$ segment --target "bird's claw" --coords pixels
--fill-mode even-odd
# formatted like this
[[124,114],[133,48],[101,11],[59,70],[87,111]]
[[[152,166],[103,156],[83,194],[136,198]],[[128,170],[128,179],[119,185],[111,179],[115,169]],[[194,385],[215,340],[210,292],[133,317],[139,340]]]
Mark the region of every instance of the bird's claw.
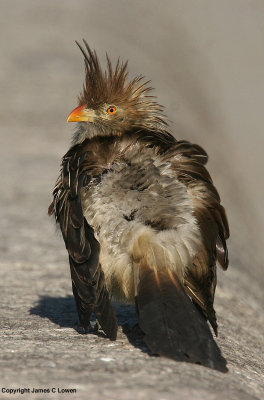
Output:
[[79,326],[78,331],[81,334],[86,334],[99,332],[98,331],[99,328],[97,323],[92,321],[93,322],[90,322],[88,326]]

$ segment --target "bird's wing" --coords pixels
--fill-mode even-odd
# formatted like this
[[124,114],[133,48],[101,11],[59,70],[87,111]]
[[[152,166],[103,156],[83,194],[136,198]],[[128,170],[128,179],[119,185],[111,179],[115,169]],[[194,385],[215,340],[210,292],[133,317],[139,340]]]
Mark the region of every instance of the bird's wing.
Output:
[[54,199],[49,208],[49,215],[54,214],[56,220],[59,224],[69,255],[73,291],[75,298],[80,322],[86,332],[90,327],[90,318],[92,313],[94,313],[106,335],[113,340],[116,338],[117,330],[117,322],[116,317],[111,305],[105,283],[104,275],[99,260],[100,245],[94,236],[93,230],[84,217],[82,208],[80,191],[82,187],[86,186],[91,178],[89,169],[85,168],[85,162],[86,154],[82,146],[76,145],[71,148],[63,158],[61,173],[58,179],[53,192]]
[[195,303],[209,321],[217,334],[217,324],[213,305],[216,282],[216,260],[224,270],[228,268],[228,251],[226,245],[226,240],[229,236],[229,228],[224,208],[220,205],[220,197],[205,166],[208,158],[206,153],[200,146],[184,141],[179,141],[167,154],[173,168],[177,175],[177,179],[186,185],[189,194],[192,200],[194,211],[201,233],[203,241],[201,250],[193,262],[193,267],[186,272],[185,283],[185,288],[187,292],[192,298]]

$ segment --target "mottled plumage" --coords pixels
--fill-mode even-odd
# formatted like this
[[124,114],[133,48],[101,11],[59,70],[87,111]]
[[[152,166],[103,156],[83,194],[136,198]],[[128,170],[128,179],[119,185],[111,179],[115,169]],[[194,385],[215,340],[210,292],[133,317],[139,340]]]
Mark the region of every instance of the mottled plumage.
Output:
[[219,196],[205,167],[207,156],[203,148],[185,141],[178,141],[168,132],[161,106],[149,94],[151,88],[139,77],[127,82],[127,64],[118,63],[114,69],[107,56],[107,72],[102,72],[96,53],[84,41],[87,52],[79,45],[85,58],[86,76],[83,91],[79,98],[79,106],[70,115],[68,121],[78,122],[72,146],[63,158],[61,172],[53,192],[54,198],[48,213],[53,214],[60,226],[69,255],[73,289],[81,324],[85,330],[90,330],[90,317],[93,312],[108,337],[115,340],[117,329],[117,321],[110,302],[111,298],[136,304],[140,326],[145,336],[145,342],[153,352],[179,360],[195,362],[226,372],[225,362],[206,322],[207,318],[217,334],[217,324],[213,305],[216,282],[216,261],[225,269],[229,266],[225,240],[229,236],[227,220]]

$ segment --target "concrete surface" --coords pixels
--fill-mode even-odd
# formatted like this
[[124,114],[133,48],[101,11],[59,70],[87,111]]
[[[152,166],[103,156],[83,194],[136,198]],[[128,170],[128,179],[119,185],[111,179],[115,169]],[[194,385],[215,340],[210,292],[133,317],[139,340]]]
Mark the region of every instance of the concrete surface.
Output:
[[[263,221],[263,177],[264,25],[264,5],[262,0],[206,0],[128,1],[78,0],[72,1],[2,0],[0,18],[1,67],[0,72],[1,98],[0,116],[1,126],[0,164],[1,172],[1,196],[0,200],[1,224],[1,253],[0,398],[7,399],[138,399],[206,399],[264,399],[263,374]],[[219,270],[219,282],[216,294],[216,306],[220,333],[217,341],[227,359],[230,372],[225,375],[197,366],[151,357],[146,353],[141,341],[129,326],[135,321],[134,310],[128,307],[117,307],[120,326],[117,342],[112,343],[101,335],[81,336],[76,331],[77,317],[72,297],[68,264],[64,245],[47,213],[52,188],[58,173],[60,158],[68,148],[73,126],[65,123],[67,114],[76,106],[76,98],[83,81],[83,60],[74,40],[83,37],[103,56],[106,49],[111,56],[129,59],[131,75],[141,73],[152,81],[160,100],[165,106],[176,136],[197,142],[206,148],[210,156],[209,169],[219,190],[230,220],[231,238],[229,242],[231,265],[226,274]],[[56,393],[12,394],[3,391],[11,389],[55,389]],[[76,393],[58,393],[58,389],[75,389]]]

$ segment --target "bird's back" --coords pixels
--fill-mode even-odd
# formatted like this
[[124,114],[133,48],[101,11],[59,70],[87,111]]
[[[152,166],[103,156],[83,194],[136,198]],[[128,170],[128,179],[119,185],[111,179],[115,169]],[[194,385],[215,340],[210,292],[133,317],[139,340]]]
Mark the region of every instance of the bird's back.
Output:
[[94,160],[88,159],[92,165],[89,173],[92,177],[89,184],[82,191],[82,204],[84,216],[93,228],[101,247],[100,260],[106,279],[109,292],[120,300],[134,302],[135,294],[133,270],[133,262],[139,250],[138,246],[142,247],[141,252],[148,252],[153,265],[158,262],[177,272],[179,279],[183,282],[186,269],[192,267],[192,261],[201,248],[201,234],[195,217],[191,198],[185,185],[177,179],[177,175],[167,153],[163,153],[161,147],[143,144],[138,135],[136,142],[134,135],[130,135],[113,138],[112,142],[102,139],[94,140],[87,144],[88,151],[93,153]]

